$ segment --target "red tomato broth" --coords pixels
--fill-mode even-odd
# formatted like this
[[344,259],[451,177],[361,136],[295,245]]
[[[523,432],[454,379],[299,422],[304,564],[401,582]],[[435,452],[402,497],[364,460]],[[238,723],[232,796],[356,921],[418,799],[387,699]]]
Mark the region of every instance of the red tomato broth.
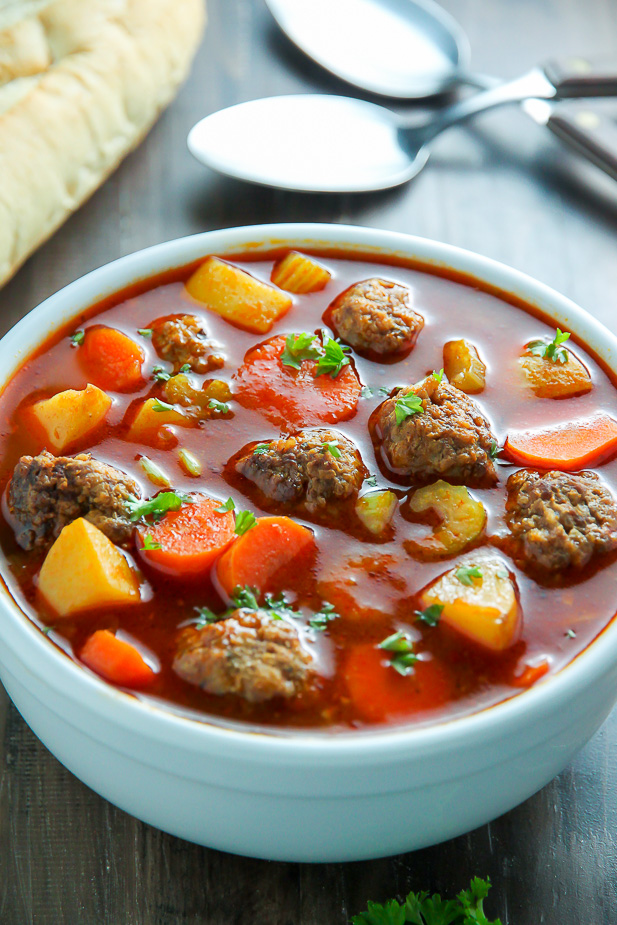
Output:
[[[519,692],[511,680],[546,656],[554,673],[584,649],[612,619],[615,611],[617,572],[609,567],[615,555],[556,586],[538,583],[507,561],[516,577],[524,619],[522,640],[499,657],[483,652],[446,627],[428,628],[412,621],[418,593],[457,560],[418,562],[406,554],[402,544],[418,527],[396,512],[391,539],[383,542],[358,533],[341,540],[342,515],[330,526],[285,510],[314,531],[318,552],[314,569],[290,575],[289,597],[307,619],[326,600],[347,600],[346,611],[311,642],[323,670],[315,691],[302,705],[273,702],[256,706],[232,697],[213,697],[179,679],[171,669],[177,629],[194,617],[194,607],[207,605],[220,612],[225,606],[207,577],[197,585],[179,582],[140,564],[155,593],[137,606],[60,621],[44,610],[36,596],[36,573],[43,557],[19,550],[5,515],[0,522],[0,543],[9,565],[3,572],[12,594],[33,621],[54,626],[49,637],[76,660],[88,637],[97,629],[123,630],[155,655],[161,667],[148,691],[135,696],[157,699],[200,718],[206,716],[286,727],[358,728],[370,722],[365,711],[355,709],[341,668],[351,647],[376,644],[396,629],[406,629],[421,639],[417,648],[448,667],[449,698],[392,720],[427,722],[450,718],[488,707]],[[479,284],[404,263],[346,258],[338,254],[319,254],[333,278],[322,292],[295,297],[293,308],[273,327],[272,336],[321,329],[323,313],[334,297],[355,282],[380,275],[408,286],[426,323],[411,354],[383,365],[353,354],[353,364],[363,385],[375,387],[374,397],[360,399],[355,416],[333,425],[357,444],[366,467],[377,476],[379,487],[393,487],[401,498],[409,491],[377,465],[367,421],[383,398],[376,389],[413,383],[442,365],[443,342],[463,336],[474,343],[487,367],[487,388],[474,399],[489,419],[500,445],[509,430],[545,426],[603,411],[617,415],[616,387],[599,360],[572,339],[572,349],[590,370],[595,388],[585,395],[561,401],[537,398],[525,384],[516,364],[525,342],[554,334],[554,326],[531,308],[481,289]],[[183,295],[182,282],[193,268],[182,268],[117,294],[84,313],[32,356],[8,384],[0,401],[1,478],[4,489],[20,456],[44,448],[19,426],[20,405],[67,388],[85,388],[87,378],[67,334],[101,323],[119,329],[138,342],[145,354],[144,375],[160,362],[149,341],[135,333],[159,317],[183,311],[199,315],[213,341],[224,345],[225,367],[195,380],[222,378],[234,386],[234,375],[249,350],[266,339],[230,325]],[[170,475],[174,489],[226,500],[231,490],[238,507],[260,515],[273,511],[238,479],[230,478],[226,463],[245,445],[279,437],[279,428],[251,410],[232,401],[233,418],[209,420],[194,428],[176,428],[177,441],[204,463],[201,478],[187,477],[173,450],[149,446],[145,453]],[[158,384],[147,378],[142,388],[130,394],[112,393],[114,403],[105,425],[77,451],[86,451],[126,472],[140,484],[145,498],[157,493],[138,463],[144,446],[125,440],[127,409],[138,400],[161,394]],[[498,466],[498,486],[472,492],[487,508],[487,537],[504,536],[504,484],[513,466]],[[265,259],[231,258],[234,263],[267,283],[275,254]],[[617,494],[617,461],[613,459],[596,468]]]

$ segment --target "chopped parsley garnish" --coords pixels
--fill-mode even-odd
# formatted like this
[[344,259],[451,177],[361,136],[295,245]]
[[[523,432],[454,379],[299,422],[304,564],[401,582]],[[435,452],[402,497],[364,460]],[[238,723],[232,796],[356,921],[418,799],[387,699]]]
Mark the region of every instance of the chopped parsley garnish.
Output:
[[380,387],[378,390],[379,394],[385,396],[389,396],[392,390],[390,388],[386,387]]
[[370,475],[366,480],[366,484],[371,487],[377,487],[377,477],[374,475]]
[[229,405],[216,399],[212,398],[208,404],[208,408],[222,414],[226,414],[229,413]]
[[491,459],[497,459],[502,450],[502,449],[495,441],[491,441],[489,455]]
[[236,608],[249,608],[255,610],[259,609],[260,606],[257,599],[258,589],[247,586],[237,586],[234,590],[231,596],[231,599]]
[[363,386],[361,390],[361,397],[365,399],[367,399],[373,396],[374,395],[374,391],[372,388],[367,386]]
[[329,374],[334,380],[341,371],[343,367],[349,364],[349,359],[345,354],[350,352],[350,347],[340,344],[337,340],[333,339],[323,331],[323,340],[324,350],[323,354],[318,361],[316,369],[316,376]]
[[322,453],[329,453],[335,458],[341,458],[341,453],[338,447],[338,441],[332,441],[328,442],[324,442],[322,445]]
[[268,451],[270,447],[270,443],[259,443],[253,450],[253,454],[258,454],[256,455],[262,454]]
[[152,410],[159,413],[166,412],[174,410],[174,406],[166,402],[162,401],[158,399],[154,399],[152,406]]
[[568,629],[565,634],[565,636],[571,639],[572,639],[576,638],[576,634],[577,635],[575,631],[571,629]]
[[444,369],[442,368],[438,371],[433,371],[432,373],[432,377],[438,382],[442,382],[444,375]]
[[330,621],[339,617],[339,614],[336,612],[333,604],[327,602],[322,605],[321,610],[313,615],[313,617],[309,619],[308,624],[314,631],[324,631]]
[[235,510],[235,503],[231,497],[229,497],[226,502],[215,508],[215,512],[223,513]]
[[434,627],[438,625],[444,606],[441,604],[433,604],[422,610],[415,610],[414,615],[417,621],[425,623],[429,626]]
[[379,643],[378,648],[391,653],[390,664],[398,673],[404,676],[409,675],[418,659],[413,650],[413,643],[410,637],[402,631],[398,631]]
[[46,626],[41,628],[41,633],[42,631],[43,635],[47,636],[51,633],[53,628],[48,626]]
[[162,367],[158,365],[153,367],[152,372],[152,377],[158,381],[167,381],[171,378],[171,374]]
[[144,328],[140,329],[137,329],[137,333],[144,337],[148,338],[152,336],[153,332],[153,328]]
[[195,627],[199,629],[223,619],[227,614],[217,615],[208,607],[195,607],[195,611],[197,612],[198,616],[194,623]]
[[186,374],[190,372],[191,372],[191,367],[189,363],[184,363],[180,368],[179,373]]
[[142,550],[147,551],[158,550],[162,548],[161,544],[155,541],[151,534],[147,533],[143,539],[143,543]]
[[563,332],[557,327],[555,338],[550,342],[544,339],[534,340],[527,344],[527,349],[532,355],[543,357],[553,362],[564,364],[568,362],[568,350],[561,346],[571,337],[570,333]]
[[70,337],[71,345],[76,347],[80,346],[83,342],[85,337],[85,332],[82,330],[78,330]]
[[280,358],[283,365],[299,370],[303,360],[311,360],[318,359],[321,355],[321,350],[318,344],[316,335],[304,332],[299,334],[291,334],[286,338],[285,347]]
[[396,424],[400,425],[409,417],[423,412],[423,406],[422,399],[413,391],[403,395],[396,400],[395,405],[395,412]]
[[126,503],[130,516],[131,521],[135,522],[145,517],[152,516],[158,519],[162,517],[166,512],[179,510],[183,503],[193,503],[193,499],[188,495],[180,492],[170,491],[166,491],[160,493],[153,498],[148,500],[142,500],[129,496]]
[[455,570],[455,576],[463,585],[472,586],[474,582],[474,579],[482,579],[482,570],[477,566],[461,566]]
[[256,525],[256,519],[253,513],[246,511],[238,511],[236,515],[235,527],[234,531],[236,535],[241,536]]
[[490,880],[473,877],[469,888],[460,892],[454,900],[443,900],[439,894],[428,895],[428,891],[410,892],[402,904],[393,899],[383,904],[368,902],[366,912],[352,917],[351,925],[404,925],[409,922],[413,925],[502,925],[501,920],[497,919],[491,921],[487,918],[483,905],[491,886]]

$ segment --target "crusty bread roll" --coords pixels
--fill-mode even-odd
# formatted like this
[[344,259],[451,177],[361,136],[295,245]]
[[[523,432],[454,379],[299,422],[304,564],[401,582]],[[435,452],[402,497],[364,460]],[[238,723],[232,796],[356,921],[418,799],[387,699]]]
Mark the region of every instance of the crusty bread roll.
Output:
[[14,273],[23,261],[94,191],[147,132],[186,75],[204,27],[204,0],[23,0],[0,0],[0,286]]

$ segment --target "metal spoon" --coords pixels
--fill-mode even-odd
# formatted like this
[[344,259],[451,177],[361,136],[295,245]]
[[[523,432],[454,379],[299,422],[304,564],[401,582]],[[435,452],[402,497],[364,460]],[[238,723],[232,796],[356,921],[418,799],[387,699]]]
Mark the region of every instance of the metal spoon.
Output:
[[543,69],[536,68],[519,78],[487,90],[421,119],[406,120],[375,104],[344,97],[308,94],[273,97],[240,104],[210,115],[196,124],[188,135],[188,149],[201,162],[222,173],[247,181],[289,190],[321,192],[352,192],[384,189],[398,185],[416,176],[428,160],[430,144],[435,137],[450,127],[488,109],[528,99],[547,99],[594,96],[617,92],[616,76],[572,73],[547,66]]
[[433,0],[266,0],[266,4],[282,30],[295,45],[326,70],[349,83],[369,92],[401,99],[416,99],[441,93],[460,83],[485,87],[490,79],[466,72],[470,57],[469,41],[459,24]]

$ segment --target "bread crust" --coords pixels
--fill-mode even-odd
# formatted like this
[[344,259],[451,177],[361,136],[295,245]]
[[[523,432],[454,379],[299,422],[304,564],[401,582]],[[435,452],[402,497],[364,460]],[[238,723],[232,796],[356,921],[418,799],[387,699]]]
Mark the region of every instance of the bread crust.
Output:
[[[40,30],[42,26],[52,63],[38,74],[17,75],[0,87],[0,286],[9,279],[32,251],[47,239],[101,184],[147,132],[184,79],[202,35],[205,19],[204,0],[58,0],[40,11],[36,27],[29,31],[38,44],[36,54],[41,59]],[[34,46],[15,50],[15,59],[31,61],[35,55]]]

